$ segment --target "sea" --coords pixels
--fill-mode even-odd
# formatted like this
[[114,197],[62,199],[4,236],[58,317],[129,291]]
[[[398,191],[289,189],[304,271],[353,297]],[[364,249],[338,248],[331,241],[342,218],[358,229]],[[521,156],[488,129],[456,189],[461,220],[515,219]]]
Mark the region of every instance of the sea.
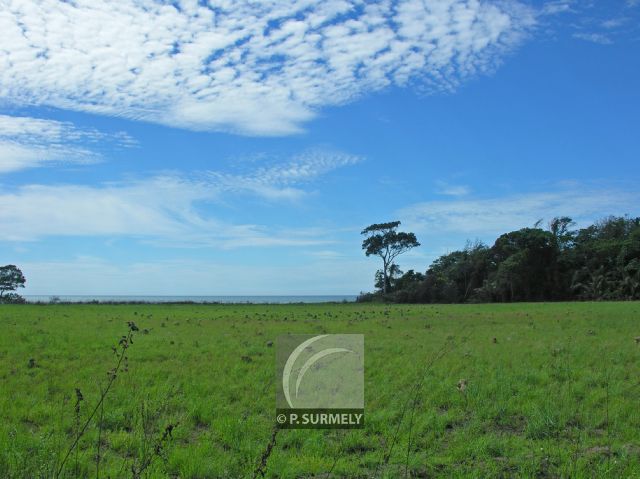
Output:
[[125,295],[23,295],[28,303],[51,303],[55,302],[72,303],[198,303],[203,304],[210,303],[233,304],[282,304],[305,303],[332,303],[355,302],[357,295],[272,295],[256,296],[252,295],[246,296],[235,295],[227,296],[147,296]]

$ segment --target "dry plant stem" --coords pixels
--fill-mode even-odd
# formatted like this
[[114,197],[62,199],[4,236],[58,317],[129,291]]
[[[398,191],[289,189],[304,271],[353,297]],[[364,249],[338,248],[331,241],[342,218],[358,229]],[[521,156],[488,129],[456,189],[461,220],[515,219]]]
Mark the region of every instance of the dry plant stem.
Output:
[[382,456],[378,464],[374,473],[374,477],[376,476],[382,466],[387,466],[398,438],[400,429],[402,424],[410,402],[413,400],[414,404],[411,411],[415,411],[415,406],[417,402],[417,396],[420,391],[428,373],[437,360],[441,359],[448,352],[452,349],[452,341],[447,341],[436,353],[427,364],[425,369],[412,389],[412,394],[409,395],[403,406],[399,420],[388,452]]
[[62,444],[62,440],[59,436],[61,435],[64,428],[64,415],[66,403],[66,398],[63,398],[60,411],[59,424],[59,428],[60,434],[57,439],[56,444],[56,455],[55,462],[53,468],[55,472],[58,468],[58,463],[60,459],[62,452],[63,445]]
[[81,429],[76,436],[74,441],[68,450],[63,460],[60,465],[55,477],[59,478],[70,455],[77,446],[79,441],[84,434],[86,430],[98,411],[115,380],[119,372],[127,350],[131,341],[133,333],[133,329],[130,328],[129,332],[126,338],[121,341],[121,348],[116,366],[110,373],[107,385],[103,391],[98,402]]
[[[417,385],[413,399],[411,409],[408,438],[407,451],[405,461],[405,477],[409,478],[409,461],[412,442],[413,437],[412,433],[414,424],[415,410],[416,410],[419,398],[419,394],[426,375],[436,361],[442,357],[453,348],[450,342],[445,344],[438,353],[428,365],[424,375],[421,379],[421,382]],[[393,443],[385,462],[385,466],[388,462],[393,448]],[[465,399],[466,401],[466,394]]]
[[340,456],[339,455],[335,455],[337,456],[335,457],[331,467],[328,471],[325,477],[327,479],[330,477],[335,467],[336,466]]
[[409,470],[408,472],[410,454],[413,435],[412,437],[413,422],[414,420],[416,403],[414,401],[412,408],[409,425],[409,434],[406,454],[405,465],[405,477],[408,478],[409,476]]
[[340,443],[342,438],[340,438],[338,445],[338,450],[334,458],[334,460],[331,467],[326,474],[325,479],[328,479],[331,475],[333,471],[336,466],[339,459],[340,459],[341,451]]
[[[100,474],[101,448],[102,431],[104,415],[104,400],[100,407],[100,413],[98,435],[97,445],[96,466],[96,479],[99,479]],[[101,396],[103,391],[101,387]]]
[[[75,420],[76,434],[78,434],[80,427],[80,421],[81,403],[84,399],[80,389],[76,388],[76,402],[74,407],[75,415]],[[76,449],[75,460],[75,464],[74,468],[75,476],[78,477],[78,469],[79,451],[80,450]]]
[[253,479],[257,479],[259,477],[265,477],[267,463],[269,458],[276,443],[276,439],[280,429],[277,425],[275,425],[272,432],[271,438],[265,449],[261,455],[260,462],[253,475]]
[[610,466],[611,452],[612,454],[611,445],[610,431],[609,410],[609,371],[607,371],[606,378],[606,421],[607,443],[607,469],[609,473],[611,468]]
[[172,437],[172,432],[175,427],[177,427],[178,423],[167,425],[162,435],[155,444],[152,455],[147,456],[138,469],[135,468],[135,463],[131,468],[134,479],[139,479],[147,468],[150,466],[154,458],[160,456],[163,448],[163,444],[168,441],[168,439]]

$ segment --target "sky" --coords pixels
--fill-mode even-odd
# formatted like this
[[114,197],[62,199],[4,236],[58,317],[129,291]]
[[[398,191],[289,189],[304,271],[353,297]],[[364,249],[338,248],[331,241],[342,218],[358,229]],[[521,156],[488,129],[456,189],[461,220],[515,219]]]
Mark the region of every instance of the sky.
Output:
[[401,229],[414,232],[422,245],[397,259],[402,270],[425,271],[434,258],[478,240],[491,245],[500,234],[559,216],[571,216],[580,227],[607,215],[640,215],[640,0],[581,1],[403,0],[369,2],[332,0],[270,1],[204,1],[0,0],[0,264],[17,264],[27,277],[26,295],[264,295],[354,294],[371,290],[378,261],[362,254],[360,230],[373,223],[401,220]]

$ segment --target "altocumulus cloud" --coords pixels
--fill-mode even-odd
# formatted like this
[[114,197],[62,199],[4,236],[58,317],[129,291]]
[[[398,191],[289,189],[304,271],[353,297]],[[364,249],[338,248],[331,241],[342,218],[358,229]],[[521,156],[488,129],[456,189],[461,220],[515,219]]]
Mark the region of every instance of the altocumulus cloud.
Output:
[[40,105],[119,116],[197,130],[218,130],[261,135],[294,134],[324,106],[342,104],[392,85],[403,86],[414,83],[428,90],[451,90],[467,78],[494,69],[504,54],[518,44],[535,22],[535,13],[521,3],[468,0],[381,1],[373,3],[335,0],[198,2],[194,0],[173,2],[81,0],[71,2],[51,0],[19,1],[0,0],[0,83],[0,99],[15,105]]

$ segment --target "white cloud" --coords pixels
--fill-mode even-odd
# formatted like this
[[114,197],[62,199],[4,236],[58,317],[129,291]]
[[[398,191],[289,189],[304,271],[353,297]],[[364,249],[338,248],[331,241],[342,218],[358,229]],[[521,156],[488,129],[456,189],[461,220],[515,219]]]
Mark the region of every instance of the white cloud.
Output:
[[338,168],[353,165],[362,161],[361,157],[343,153],[318,150],[310,150],[295,157],[288,163],[260,168],[252,173],[243,175],[215,172],[210,172],[210,176],[215,184],[220,188],[232,192],[247,192],[269,199],[276,200],[280,199],[293,200],[300,198],[305,194],[305,190],[295,185],[301,185]]
[[192,181],[174,177],[157,177],[149,180],[126,184],[110,184],[99,186],[60,185],[56,186],[32,185],[19,188],[16,192],[0,194],[0,240],[11,241],[25,241],[54,236],[123,236],[142,240],[159,241],[166,245],[193,246],[215,245],[224,248],[244,246],[283,246],[325,244],[328,240],[301,234],[278,234],[259,225],[247,224],[229,224],[204,215],[198,211],[198,204],[216,199],[216,186],[202,181]]
[[542,9],[543,14],[551,15],[555,15],[560,13],[573,12],[573,0],[557,0],[555,1],[550,1],[545,3]]
[[150,0],[111,2],[104,0],[80,0],[65,3],[57,0],[21,1],[0,0],[0,99],[19,105],[44,105],[150,121],[199,130],[222,130],[253,134],[276,135],[296,132],[324,106],[345,104],[362,95],[393,85],[403,86],[413,82],[435,89],[453,90],[462,80],[494,69],[504,53],[516,46],[536,20],[532,10],[520,3],[471,0],[405,0],[370,3],[337,0],[263,1],[222,1],[210,6],[194,0],[183,0],[172,4]]
[[345,257],[345,254],[341,252],[332,250],[319,250],[317,251],[309,251],[309,255],[320,259],[324,259],[331,260],[343,258]]
[[401,210],[399,214],[405,227],[424,234],[446,234],[457,233],[472,236],[492,236],[532,225],[541,218],[547,221],[556,216],[569,216],[582,225],[606,215],[640,214],[636,206],[640,203],[640,193],[634,191],[603,189],[584,187],[558,188],[549,192],[540,192],[485,199],[478,199],[443,201],[433,201],[415,204]]
[[0,115],[0,173],[4,173],[56,163],[90,163],[100,160],[101,155],[95,148],[98,142],[112,143],[121,146],[129,146],[135,143],[127,134],[121,132],[114,135],[105,134],[93,129],[76,127],[71,123],[27,117]]
[[628,20],[626,17],[619,17],[617,18],[613,18],[603,21],[601,25],[605,28],[608,29],[612,29],[617,28],[625,24]]
[[587,41],[603,45],[608,45],[613,44],[613,40],[606,35],[598,33],[574,33],[573,37],[578,39]]
[[465,185],[454,185],[441,181],[437,182],[437,193],[442,195],[451,196],[463,196],[468,195],[471,191],[469,187]]
[[202,174],[197,178],[188,178],[172,175],[159,176],[142,181],[122,183],[108,183],[96,186],[74,185],[25,185],[12,192],[0,192],[0,241],[25,241],[54,236],[126,236],[170,245],[191,246],[214,245],[225,248],[244,246],[304,246],[330,243],[330,239],[317,231],[268,229],[260,225],[224,223],[202,213],[202,204],[220,201],[223,196],[235,193],[248,193],[269,199],[296,199],[304,194],[303,185],[335,169],[358,162],[361,158],[341,153],[323,153],[318,150],[301,154],[288,163],[260,169],[245,175],[231,175],[213,172]]
[[[166,235],[179,233],[192,215],[192,203],[208,196],[203,186],[169,177],[159,178],[133,184],[119,185],[115,184],[99,186],[59,185],[24,185],[14,192],[0,194],[0,228],[3,240],[31,240],[43,236],[56,236],[127,235],[137,236],[150,235]],[[192,218],[191,223],[196,222],[198,218]]]
[[[539,20],[539,26],[544,28],[545,24],[549,27],[548,32],[559,31],[563,29],[567,30],[574,38],[598,44],[607,45],[618,42],[629,41],[633,42],[637,36],[638,25],[637,12],[629,10],[637,0],[622,2],[605,2],[566,0],[557,0],[544,3],[540,10],[542,14]],[[562,19],[563,24],[552,17],[567,13]]]

